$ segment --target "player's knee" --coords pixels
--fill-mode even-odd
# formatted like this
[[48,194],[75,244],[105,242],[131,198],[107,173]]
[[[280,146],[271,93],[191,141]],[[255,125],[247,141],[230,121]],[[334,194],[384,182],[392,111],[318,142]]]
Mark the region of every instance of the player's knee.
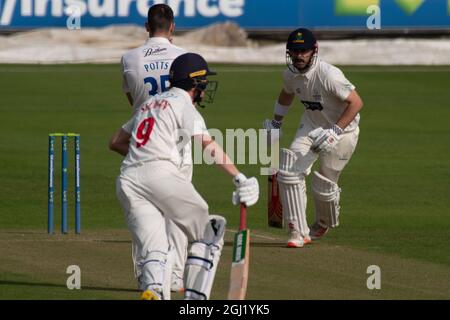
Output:
[[206,202],[202,198],[198,198],[195,202],[195,204],[190,207],[188,211],[189,214],[182,217],[178,223],[178,227],[184,232],[189,242],[195,242],[203,240],[205,227],[209,221],[209,208]]
[[289,148],[289,149],[297,154],[304,155],[305,155],[309,152],[310,152],[312,142],[310,138],[306,136],[301,136],[293,141]]
[[327,226],[333,228],[339,226],[339,220],[340,208],[339,204],[340,196],[340,189],[337,184],[326,177],[315,171],[313,175],[312,181],[312,185],[313,195],[315,203],[316,209],[316,217],[318,221]]
[[291,150],[282,148],[280,151],[280,162],[279,160],[280,165],[278,175],[278,182],[281,184],[296,184],[303,183],[304,179],[304,174],[297,170],[297,155]]
[[197,224],[202,226],[202,229],[201,227],[199,231],[198,229],[199,234],[203,235],[203,228],[206,224],[209,219],[209,207],[207,203],[202,198],[201,200],[197,202],[196,206],[195,211],[196,212],[195,219],[197,222]]
[[332,181],[337,184],[338,182],[339,177],[341,173],[341,171],[336,170],[323,166],[321,166],[319,172],[321,175]]
[[339,197],[340,189],[338,185],[333,181],[322,175],[316,171],[315,171],[312,178],[312,189],[315,197],[323,201],[336,201]]

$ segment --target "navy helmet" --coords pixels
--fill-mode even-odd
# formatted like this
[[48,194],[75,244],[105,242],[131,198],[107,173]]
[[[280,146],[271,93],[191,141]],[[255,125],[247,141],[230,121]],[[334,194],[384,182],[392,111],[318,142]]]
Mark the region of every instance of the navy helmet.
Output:
[[198,54],[194,53],[186,53],[177,57],[173,62],[170,69],[170,76],[169,80],[172,84],[189,79],[199,78],[203,78],[209,75],[216,75],[217,73],[210,70],[207,63],[203,57]]
[[[318,51],[318,44],[316,38],[312,32],[308,29],[304,28],[298,28],[290,33],[286,45],[286,64],[290,71],[294,73],[304,72],[308,70],[316,59]],[[314,50],[313,56],[310,60],[307,67],[302,70],[298,70],[294,65],[293,59],[290,52],[305,52],[310,50]]]
[[[169,77],[170,85],[188,91],[193,88],[195,89],[194,98],[194,103],[197,103],[201,108],[205,107],[199,103],[203,101],[208,103],[212,103],[216,94],[218,84],[217,81],[210,81],[206,79],[206,77],[216,75],[217,73],[209,69],[208,64],[202,56],[198,54],[189,52],[179,56],[174,60],[170,69]],[[202,97],[202,92],[205,92],[204,97]]]
[[[169,78],[172,87],[177,87],[188,91],[193,88],[195,89],[195,93],[193,102],[198,104],[201,107],[205,107],[199,103],[203,101],[209,103],[213,102],[218,85],[218,81],[210,81],[205,77],[212,75],[216,75],[217,73],[210,70],[207,63],[203,57],[195,53],[186,53],[177,57],[173,62],[170,69]],[[205,91],[204,97],[202,99],[202,92]]]
[[316,38],[312,32],[308,29],[304,28],[298,28],[290,33],[286,45],[286,49],[296,51],[313,50],[317,49],[317,42]]

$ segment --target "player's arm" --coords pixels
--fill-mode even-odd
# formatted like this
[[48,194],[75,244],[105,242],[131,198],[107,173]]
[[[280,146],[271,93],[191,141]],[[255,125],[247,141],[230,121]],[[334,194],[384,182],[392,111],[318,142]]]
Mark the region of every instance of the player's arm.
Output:
[[[283,85],[277,100],[274,106],[274,116],[271,124],[274,128],[279,129],[281,128],[282,121],[286,115],[294,99],[295,95],[294,88],[292,88],[293,81],[291,72],[287,70],[283,73],[282,79]],[[265,126],[268,130],[273,129],[266,127],[267,122]]]
[[362,100],[355,89],[355,86],[351,83],[348,80],[342,72],[342,71],[337,68],[331,68],[325,78],[323,83],[327,90],[340,100],[345,102],[346,106],[341,116],[333,126],[331,129],[338,135],[342,134],[347,126],[352,122],[362,108],[363,104]]
[[207,151],[214,161],[214,163],[231,176],[236,187],[236,191],[233,192],[232,201],[235,205],[242,203],[246,206],[250,206],[256,203],[259,197],[259,187],[257,179],[253,177],[252,178],[248,178],[239,171],[228,156],[218,144],[208,135],[203,134],[193,136],[194,141],[201,143],[203,151]]
[[111,138],[109,142],[109,149],[118,153],[124,156],[126,156],[128,152],[129,148],[129,143],[131,136],[131,134],[127,132],[122,128],[120,128]]
[[130,92],[126,92],[126,96],[129,102],[130,106],[134,106],[133,105],[134,102]]
[[282,122],[290,107],[296,94],[289,93],[282,89],[276,102],[274,108],[274,115],[272,120],[266,119],[263,123],[263,128],[269,132],[273,129],[281,129]]
[[[317,128],[309,133],[308,135],[313,141],[311,149],[316,152],[326,151],[330,151],[335,148],[339,141],[339,136],[343,133],[345,128],[351,123],[361,109],[363,105],[362,100],[358,94],[355,89],[352,89],[346,98],[342,99],[347,103],[347,106],[343,113],[336,123],[329,129],[325,130],[321,127]],[[342,94],[348,87],[348,85],[344,85],[344,89],[337,96],[342,98]]]
[[289,108],[294,100],[295,94],[293,94],[287,93],[283,88],[280,93],[277,101],[274,107],[274,119],[277,121],[281,122],[286,114],[287,114]]
[[133,106],[134,101],[131,95],[130,90],[130,86],[129,79],[132,75],[128,67],[127,68],[127,63],[124,57],[123,56],[121,60],[122,74],[122,89],[126,96],[128,101],[129,101],[130,106]]
[[201,143],[202,147],[204,151],[206,150],[213,160],[215,164],[219,166],[222,170],[229,174],[232,178],[240,174],[239,170],[236,167],[228,156],[223,150],[220,145],[218,145],[209,135],[201,134],[203,135],[198,135],[192,136],[197,143]]
[[348,105],[347,106],[345,110],[339,119],[336,123],[337,126],[343,130],[350,124],[362,108],[363,106],[363,102],[356,90],[352,90],[348,97],[344,100]]

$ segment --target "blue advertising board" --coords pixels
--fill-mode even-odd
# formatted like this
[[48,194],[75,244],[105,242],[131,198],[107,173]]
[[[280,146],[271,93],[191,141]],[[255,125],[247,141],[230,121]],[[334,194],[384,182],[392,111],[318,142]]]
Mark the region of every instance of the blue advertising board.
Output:
[[232,21],[246,29],[259,30],[283,30],[303,26],[315,29],[365,29],[367,20],[370,14],[367,9],[372,6],[378,6],[380,14],[382,29],[398,28],[405,29],[412,28],[417,29],[440,28],[450,29],[450,0],[0,0],[0,29],[12,29],[50,27],[65,27],[71,18],[78,17],[82,27],[100,27],[119,24],[135,24],[142,25],[145,21],[148,7],[156,3],[166,3],[173,8],[178,29],[191,29],[219,22]]

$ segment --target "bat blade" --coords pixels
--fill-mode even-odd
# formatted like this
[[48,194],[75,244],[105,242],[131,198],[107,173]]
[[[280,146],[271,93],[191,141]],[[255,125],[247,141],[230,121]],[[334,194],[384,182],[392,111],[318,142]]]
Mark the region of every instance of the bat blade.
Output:
[[279,191],[277,179],[277,175],[273,174],[268,176],[268,193],[269,191],[268,198],[268,227],[282,228],[284,227],[284,223],[282,211],[282,206],[278,190]]
[[249,269],[249,262],[250,232],[249,228],[244,230],[240,230],[235,236],[233,247],[233,256],[231,272],[230,279],[230,287],[228,295],[228,300],[244,300],[246,296],[248,279]]

